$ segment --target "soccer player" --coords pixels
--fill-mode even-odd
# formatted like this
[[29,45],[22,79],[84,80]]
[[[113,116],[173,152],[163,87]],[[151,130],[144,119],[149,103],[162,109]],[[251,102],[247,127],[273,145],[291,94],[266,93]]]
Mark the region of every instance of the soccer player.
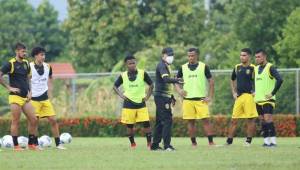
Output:
[[51,126],[52,133],[54,137],[57,150],[58,149],[67,149],[61,144],[59,136],[59,127],[57,122],[55,118],[55,112],[51,103],[48,96],[49,88],[50,87],[52,87],[52,69],[50,65],[44,62],[45,60],[45,49],[41,47],[36,47],[32,49],[31,54],[34,58],[34,62],[30,62],[31,73],[32,71],[31,78],[31,82],[32,100],[32,104],[35,109],[36,115],[38,119],[45,118],[47,118]]
[[251,62],[251,57],[252,53],[250,48],[243,48],[240,53],[240,59],[241,63],[236,65],[233,70],[231,77],[231,85],[232,93],[235,103],[233,108],[233,112],[232,116],[231,125],[229,129],[227,141],[226,140],[227,145],[231,145],[233,142],[234,133],[235,133],[238,121],[238,119],[247,119],[247,138],[244,146],[250,146],[255,130],[255,120],[258,116],[256,109],[256,105],[254,101],[254,70],[255,66]]
[[[10,108],[12,116],[11,129],[11,134],[13,139],[14,147],[14,151],[19,151],[24,150],[18,145],[19,125],[20,119],[22,111],[23,111],[28,121],[28,129],[29,137],[28,148],[32,150],[36,150],[40,149],[34,144],[37,142],[37,138],[35,135],[37,132],[37,119],[35,115],[34,109],[30,101],[31,99],[31,93],[29,83],[29,77],[31,73],[30,67],[28,61],[25,59],[26,55],[26,49],[25,45],[21,43],[17,43],[15,46],[15,50],[16,56],[11,59],[2,66],[0,73],[0,81],[1,85],[5,87],[9,92],[9,100]],[[9,85],[4,81],[3,76],[4,74],[8,74],[9,80]]]
[[162,50],[162,55],[161,59],[156,68],[156,78],[154,95],[154,99],[156,106],[156,122],[154,132],[153,142],[150,150],[163,150],[159,145],[163,137],[164,149],[167,151],[173,151],[175,150],[171,143],[171,139],[172,117],[172,113],[171,104],[175,106],[175,101],[174,97],[172,93],[173,84],[178,83],[183,83],[181,78],[171,78],[171,70],[170,66],[174,59],[174,53],[172,48],[168,47]]
[[[134,138],[134,127],[135,123],[143,123],[144,131],[146,135],[147,142],[147,146],[150,150],[151,142],[151,137],[152,139],[148,110],[146,106],[146,102],[151,96],[154,87],[151,79],[149,75],[143,70],[137,68],[136,63],[136,58],[132,55],[128,55],[124,60],[127,70],[121,74],[115,82],[113,88],[116,93],[124,100],[121,119],[121,122],[127,126],[127,131],[130,143],[131,143],[131,148],[135,148],[136,144]],[[149,87],[145,95],[145,82]],[[123,94],[119,89],[119,88],[122,84],[124,92]]]
[[[201,119],[202,121],[203,127],[205,131],[209,141],[209,145],[215,145],[213,141],[213,132],[211,124],[209,118],[209,108],[208,103],[212,100],[214,93],[214,81],[211,74],[208,66],[202,62],[198,61],[199,51],[197,48],[190,48],[187,53],[188,57],[188,63],[182,65],[177,74],[177,78],[183,78],[184,82],[182,89],[179,85],[175,85],[178,92],[183,98],[183,119],[188,121],[188,130],[191,140],[193,148],[197,146],[196,135],[196,120]],[[206,84],[208,80],[209,84],[209,92],[207,95],[207,89]]]
[[277,70],[272,64],[267,61],[267,53],[262,49],[256,50],[255,56],[257,66],[255,68],[255,100],[258,113],[262,122],[262,128],[264,140],[263,147],[273,147],[277,146],[276,141],[276,133],[275,128],[272,117],[273,111],[275,107],[275,102],[276,98],[275,95],[281,86],[283,81],[280,75]]

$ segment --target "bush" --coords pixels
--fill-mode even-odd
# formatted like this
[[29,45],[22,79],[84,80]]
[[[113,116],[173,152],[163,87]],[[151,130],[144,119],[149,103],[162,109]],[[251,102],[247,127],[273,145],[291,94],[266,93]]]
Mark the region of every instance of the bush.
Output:
[[[101,117],[85,117],[83,118],[59,118],[58,120],[61,132],[69,132],[75,137],[79,136],[84,137],[113,137],[126,136],[126,127],[121,124],[118,119],[109,119]],[[276,128],[277,136],[286,137],[291,137],[300,136],[300,118],[293,115],[274,115],[274,121]],[[217,115],[210,118],[216,135],[217,136],[223,137],[227,135],[228,128],[230,124],[230,117],[223,115]],[[187,127],[187,122],[178,117],[173,117],[173,125],[172,132],[174,137],[184,137],[188,136]],[[2,118],[0,121],[0,136],[5,136],[3,135],[9,134],[10,128],[10,120],[6,118]],[[39,134],[43,135],[45,134],[51,136],[51,129],[49,123],[45,120],[41,120],[39,124]],[[236,133],[236,136],[245,136],[246,125],[244,120],[239,122]],[[27,121],[22,118],[20,128],[20,135],[27,135]],[[205,136],[201,123],[201,121],[197,121],[197,128],[198,126],[197,136]],[[135,127],[138,136],[143,135],[142,126],[138,125]],[[153,128],[155,124],[155,120],[151,117],[151,124]],[[258,122],[257,131],[257,137],[259,134],[260,126]]]

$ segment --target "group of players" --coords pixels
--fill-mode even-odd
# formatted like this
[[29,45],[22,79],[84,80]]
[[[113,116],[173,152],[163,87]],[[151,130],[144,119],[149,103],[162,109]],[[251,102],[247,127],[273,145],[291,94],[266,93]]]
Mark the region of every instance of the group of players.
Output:
[[[8,62],[4,63],[0,72],[0,84],[6,88],[9,92],[9,101],[11,113],[11,135],[13,139],[14,149],[16,151],[21,151],[25,149],[18,145],[19,125],[21,114],[23,111],[28,121],[28,149],[33,150],[43,150],[38,144],[38,120],[46,117],[51,125],[52,134],[55,140],[56,148],[62,150],[66,149],[60,141],[59,134],[59,127],[55,117],[55,113],[52,105],[49,99],[48,91],[51,86],[52,74],[52,70],[50,65],[44,62],[45,60],[45,49],[41,47],[34,47],[31,52],[31,56],[34,57],[34,62],[29,62],[25,59],[27,51],[25,45],[21,43],[17,43],[15,46],[15,52],[16,56],[11,58]],[[9,84],[6,83],[3,76],[8,73]]]
[[[113,89],[124,100],[121,119],[122,123],[126,124],[131,147],[135,149],[136,145],[134,138],[134,125],[142,122],[146,136],[148,148],[152,150],[161,150],[172,151],[176,149],[171,145],[172,115],[172,106],[174,106],[176,101],[173,95],[173,85],[183,100],[182,105],[183,119],[188,121],[188,131],[193,147],[197,147],[196,134],[197,129],[196,124],[196,120],[201,119],[203,127],[207,136],[210,145],[215,146],[213,139],[214,133],[210,122],[209,105],[212,101],[214,94],[214,81],[209,68],[205,63],[199,61],[199,50],[196,48],[191,48],[187,50],[188,62],[180,67],[176,77],[172,78],[172,72],[170,66],[174,60],[174,53],[172,48],[168,47],[162,50],[162,55],[156,69],[155,89],[152,81],[148,73],[141,69],[137,69],[137,63],[136,58],[132,55],[128,55],[124,60],[127,70],[121,74],[115,82]],[[11,132],[15,151],[20,151],[25,150],[18,145],[19,124],[22,111],[28,120],[28,131],[29,137],[28,148],[32,150],[39,150],[37,137],[38,133],[38,120],[42,118],[47,118],[51,126],[52,133],[55,140],[57,149],[66,149],[61,143],[59,137],[59,129],[54,110],[49,98],[49,90],[51,90],[52,74],[51,66],[45,62],[45,49],[41,47],[32,48],[31,55],[35,61],[30,63],[26,59],[26,46],[21,43],[16,43],[15,48],[16,56],[11,59],[2,66],[0,73],[0,84],[4,86],[9,92],[9,101],[12,119],[11,126]],[[236,65],[233,70],[231,78],[231,84],[232,94],[235,101],[233,109],[232,119],[228,134],[226,144],[231,146],[237,125],[238,119],[247,119],[247,137],[245,145],[249,147],[255,132],[255,121],[258,116],[261,120],[262,130],[264,138],[264,147],[272,147],[276,146],[276,132],[272,117],[273,110],[275,106],[275,95],[283,81],[280,75],[274,66],[267,61],[267,55],[265,51],[261,49],[255,52],[255,58],[257,66],[251,64],[252,51],[248,48],[243,48],[240,53],[240,57],[241,63]],[[153,93],[156,106],[156,120],[153,137],[151,131],[148,110],[146,106],[146,101],[150,98]],[[3,78],[4,74],[8,74],[9,80],[8,85]],[[158,146],[163,138],[163,148]],[[146,83],[149,87],[145,94]],[[123,85],[123,92],[118,88]],[[209,85],[209,91],[207,87],[207,81]]]
[[[199,51],[196,47],[188,49],[187,54],[188,62],[180,67],[176,77],[172,79],[172,73],[170,66],[174,59],[174,53],[172,48],[168,47],[162,50],[162,56],[157,66],[156,70],[155,89],[152,81],[148,73],[136,67],[137,61],[133,55],[129,55],[123,60],[128,70],[121,74],[114,84],[114,90],[124,100],[121,119],[122,123],[126,124],[131,147],[135,149],[136,145],[134,138],[134,123],[142,123],[147,140],[147,146],[152,150],[159,150],[174,151],[175,149],[171,144],[172,114],[172,105],[175,105],[175,99],[172,93],[173,86],[183,99],[182,104],[182,109],[183,119],[188,121],[188,130],[191,141],[193,147],[197,147],[196,134],[196,120],[201,119],[203,127],[208,139],[210,147],[215,145],[213,139],[214,133],[209,118],[209,105],[212,101],[214,94],[214,81],[209,68],[205,63],[199,61]],[[267,61],[267,53],[262,49],[257,50],[255,53],[256,66],[251,63],[252,50],[248,48],[245,48],[240,51],[240,64],[235,65],[231,78],[231,84],[232,94],[235,101],[233,109],[231,124],[229,128],[226,145],[232,145],[237,125],[239,119],[247,119],[247,128],[245,146],[250,146],[252,139],[255,134],[256,128],[255,120],[259,117],[261,124],[264,141],[263,147],[276,147],[276,132],[272,117],[276,99],[275,95],[283,81],[280,75],[274,66]],[[150,97],[153,92],[156,108],[156,122],[154,128],[153,139],[151,132],[148,110],[146,106],[146,102]],[[145,94],[145,83],[150,87]],[[163,138],[163,148],[158,146]],[[123,85],[123,92],[118,88]],[[206,85],[209,84],[209,91]]]

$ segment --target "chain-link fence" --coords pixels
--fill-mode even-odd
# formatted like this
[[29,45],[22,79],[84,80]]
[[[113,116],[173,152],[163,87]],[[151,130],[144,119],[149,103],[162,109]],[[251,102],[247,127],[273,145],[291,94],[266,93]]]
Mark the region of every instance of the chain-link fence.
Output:
[[[56,79],[54,81],[54,86],[52,94],[52,101],[58,115],[61,116],[76,116],[99,115],[107,117],[115,117],[119,116],[122,106],[122,100],[112,91],[113,84],[119,74],[120,73],[84,73],[80,74],[76,74],[73,79],[64,79],[67,75],[56,75]],[[275,113],[291,114],[299,114],[299,73],[300,69],[279,69],[284,81],[283,85],[277,94],[277,99]],[[215,79],[215,93],[213,101],[210,106],[210,110],[211,114],[231,114],[234,101],[231,93],[230,84],[230,79],[232,70],[212,70],[214,81]],[[181,116],[181,99],[174,90],[177,101],[177,105],[173,108],[175,116]],[[155,105],[154,105],[153,96],[147,103],[151,116],[155,116]],[[148,72],[154,81],[155,80],[155,76],[154,72]]]

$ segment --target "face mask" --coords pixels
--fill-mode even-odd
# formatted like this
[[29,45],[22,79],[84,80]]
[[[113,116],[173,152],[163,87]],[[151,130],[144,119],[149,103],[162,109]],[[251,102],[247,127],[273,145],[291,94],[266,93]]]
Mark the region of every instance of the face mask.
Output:
[[168,56],[166,57],[166,61],[168,64],[172,64],[174,60],[174,56]]

